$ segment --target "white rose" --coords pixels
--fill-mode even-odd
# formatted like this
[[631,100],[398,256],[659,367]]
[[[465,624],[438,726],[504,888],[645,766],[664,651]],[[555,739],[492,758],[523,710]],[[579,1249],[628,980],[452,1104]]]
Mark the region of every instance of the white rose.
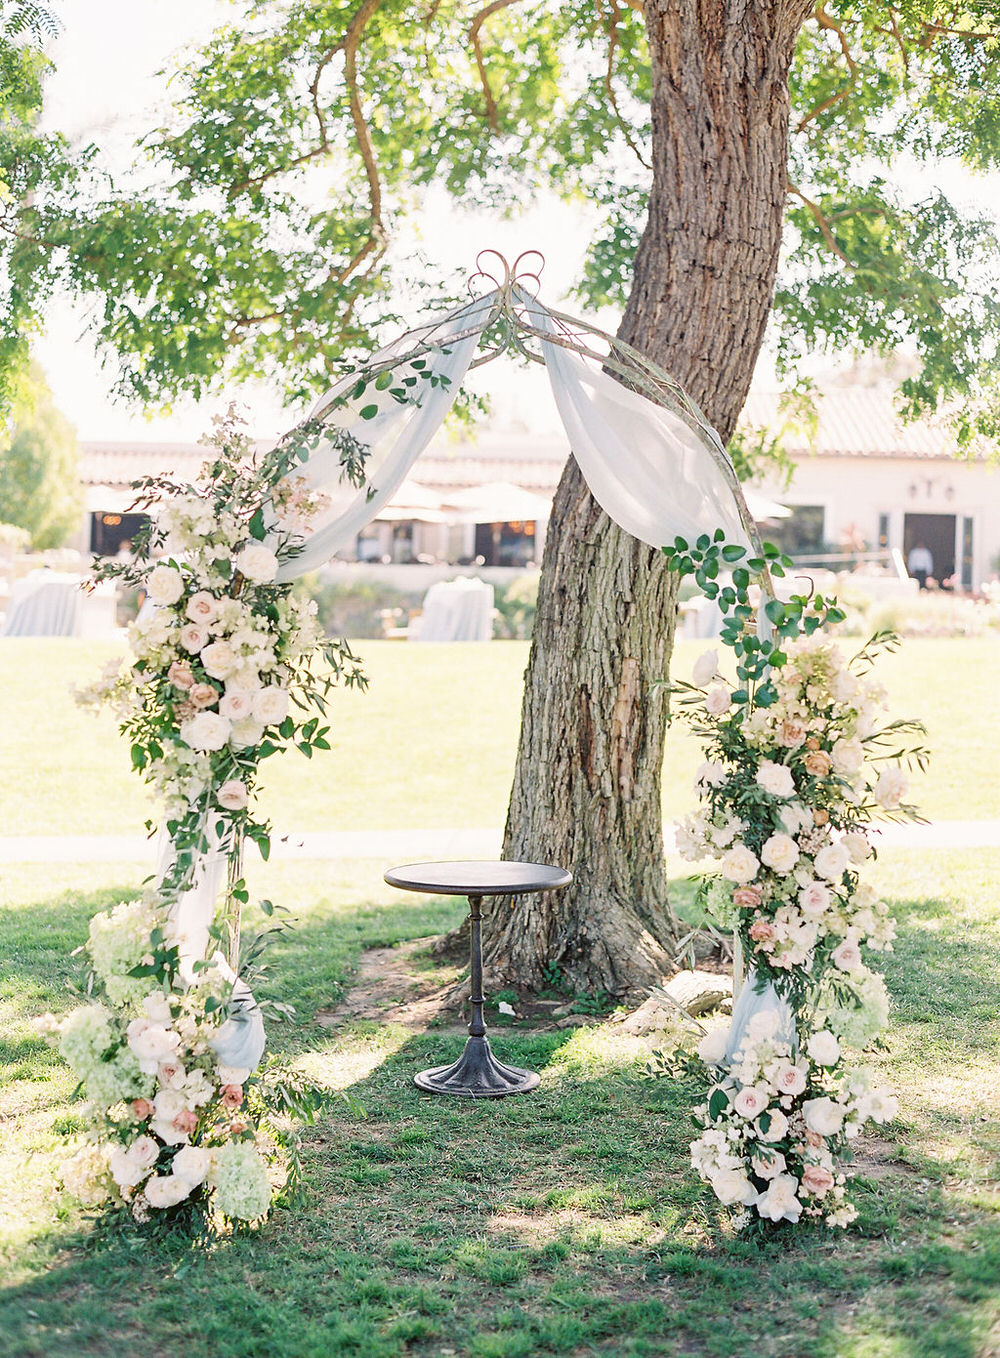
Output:
[[789,874],[798,860],[799,853],[798,846],[787,834],[775,833],[765,842],[761,850],[761,861],[776,872],[782,875]]
[[174,1058],[178,1052],[181,1040],[179,1034],[162,1026],[150,1023],[134,1032],[135,1024],[130,1024],[127,1039],[128,1045],[138,1060],[141,1070],[147,1074],[156,1074],[160,1064]]
[[257,691],[253,696],[253,717],[265,725],[280,724],[288,714],[289,700],[287,691],[279,686],[271,685]]
[[754,1200],[756,1193],[744,1171],[735,1169],[719,1169],[710,1175],[710,1182],[714,1192],[723,1205],[728,1206],[739,1204],[747,1205]]
[[218,789],[216,799],[221,806],[228,810],[240,810],[246,807],[248,803],[248,792],[245,784],[238,779],[225,781]]
[[766,1180],[772,1179],[786,1170],[786,1163],[784,1155],[777,1151],[768,1151],[761,1154],[759,1153],[753,1157],[751,1162],[753,1170],[757,1176]]
[[813,880],[804,883],[799,896],[799,906],[805,916],[815,919],[822,915],[830,905],[831,897],[830,890],[820,882]]
[[795,1194],[800,1184],[795,1177],[782,1173],[772,1180],[766,1192],[757,1197],[754,1204],[759,1215],[775,1222],[786,1219],[792,1222],[798,1221],[802,1211],[802,1204]]
[[724,1028],[718,1028],[708,1032],[702,1039],[697,1049],[698,1056],[709,1065],[718,1065],[724,1058],[727,1046],[728,1034]]
[[181,630],[179,635],[180,645],[191,654],[199,653],[208,643],[210,634],[206,628],[193,623],[184,626]]
[[184,590],[183,578],[177,569],[163,564],[155,566],[149,575],[146,583],[147,595],[153,603],[160,606],[171,605],[179,600]]
[[833,883],[839,882],[848,866],[849,860],[849,855],[847,850],[841,842],[824,846],[815,856],[815,869],[818,875]]
[[231,723],[217,712],[203,711],[181,724],[180,731],[181,740],[192,749],[203,752],[216,751],[222,749],[229,739],[231,731]]
[[708,690],[705,700],[706,711],[712,716],[720,716],[726,713],[731,707],[731,695],[729,689],[720,684],[715,684]]
[[149,1174],[159,1155],[159,1148],[154,1140],[146,1134],[136,1140],[128,1149],[118,1148],[110,1156],[110,1167],[112,1176],[119,1187],[134,1187]]
[[207,1176],[211,1167],[212,1157],[210,1150],[200,1147],[188,1145],[182,1147],[174,1156],[171,1167],[173,1175],[193,1187],[202,1183]]
[[253,692],[235,687],[227,687],[226,693],[219,702],[218,711],[232,722],[242,720],[253,715]]
[[261,543],[251,541],[237,555],[234,560],[234,565],[244,577],[258,584],[268,583],[274,579],[278,569],[278,560],[275,554]]
[[160,991],[151,991],[143,1000],[142,1005],[147,1017],[153,1023],[168,1026],[172,1017],[172,1010],[166,995]]
[[851,862],[856,865],[863,864],[871,854],[871,848],[865,835],[860,832],[855,831],[844,834],[841,841],[849,854]]
[[761,764],[756,774],[756,781],[761,788],[771,795],[784,798],[793,797],[795,789],[791,770],[784,765],[774,762],[764,760]]
[[818,1064],[827,1067],[835,1066],[840,1057],[840,1045],[837,1038],[832,1032],[824,1029],[813,1034],[809,1039],[806,1046],[807,1053],[812,1060]]
[[808,1129],[823,1137],[829,1137],[839,1132],[843,1124],[845,1113],[844,1107],[829,1097],[824,1096],[819,1098],[805,1101],[802,1106],[802,1111]]
[[264,726],[253,718],[249,718],[233,723],[230,736],[230,742],[234,749],[244,749],[258,745],[262,740],[264,733]]
[[850,776],[855,774],[861,769],[864,759],[864,750],[860,740],[843,738],[835,742],[830,752],[832,765],[835,771],[844,776]]
[[696,661],[692,671],[692,682],[695,687],[701,688],[718,675],[718,653],[715,649],[704,652]]
[[201,661],[209,675],[220,680],[224,680],[231,674],[237,663],[237,656],[228,642],[224,641],[218,641],[204,647],[201,651],[200,657]]
[[874,797],[884,809],[894,809],[898,807],[909,786],[907,776],[897,767],[886,768],[879,776],[874,787]]
[[789,1121],[785,1114],[779,1109],[775,1107],[769,1107],[766,1115],[769,1120],[766,1131],[762,1127],[762,1123],[759,1118],[755,1123],[755,1129],[760,1140],[765,1143],[779,1141],[785,1137],[789,1128]]
[[206,591],[198,591],[189,598],[185,611],[191,622],[204,626],[208,626],[217,619],[219,612],[219,604],[217,599]]
[[736,843],[723,857],[720,864],[720,870],[723,876],[732,881],[742,884],[746,884],[752,881],[756,876],[761,863],[748,847],[741,843]]
[[176,1205],[188,1197],[194,1185],[175,1175],[168,1176],[155,1176],[149,1179],[144,1187],[144,1195],[152,1208],[161,1209]]

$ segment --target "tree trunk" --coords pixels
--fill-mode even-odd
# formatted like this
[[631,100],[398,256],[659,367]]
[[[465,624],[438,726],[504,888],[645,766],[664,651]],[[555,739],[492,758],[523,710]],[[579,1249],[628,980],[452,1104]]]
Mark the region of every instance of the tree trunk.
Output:
[[[620,994],[650,985],[668,967],[674,927],[667,900],[660,797],[666,705],[661,681],[667,677],[675,613],[671,583],[662,556],[624,533],[596,506],[571,458],[556,494],[545,550],[523,705],[520,741],[503,851],[505,858],[560,864],[575,873],[571,889],[501,905],[487,933],[487,963],[493,981],[535,987],[561,973],[575,989]],[[652,65],[653,180],[646,227],[636,256],[634,284],[618,334],[674,374],[727,441],[745,400],[771,303],[785,199],[788,121],[787,75],[797,33],[813,5],[804,0],[749,4],[728,0],[646,0],[646,22]]]

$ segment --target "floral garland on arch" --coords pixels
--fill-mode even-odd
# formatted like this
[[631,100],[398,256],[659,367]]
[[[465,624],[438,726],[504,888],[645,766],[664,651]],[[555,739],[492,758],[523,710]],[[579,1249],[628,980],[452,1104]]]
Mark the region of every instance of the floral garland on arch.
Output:
[[677,826],[678,851],[689,860],[716,859],[718,872],[701,878],[699,898],[718,926],[733,930],[751,970],[729,1032],[710,1031],[685,1066],[710,1085],[708,1098],[696,1109],[692,1164],[723,1204],[736,1210],[739,1225],[817,1218],[842,1227],[857,1215],[846,1196],[850,1144],[869,1120],[882,1124],[896,1114],[896,1100],[847,1054],[871,1046],[887,1022],[889,1003],[884,981],[866,962],[866,955],[891,950],[895,929],[886,904],[861,877],[863,866],[874,854],[871,824],[874,818],[919,819],[916,809],[904,801],[908,781],[901,765],[926,767],[920,722],[885,719],[885,689],[870,675],[875,658],[898,644],[892,633],[879,633],[847,662],[827,630],[845,617],[832,599],[794,595],[786,602],[760,593],[793,564],[768,543],[762,557],[750,557],[718,531],[691,547],[680,537],[665,552],[671,570],[694,579],[724,614],[720,640],[732,652],[736,684],[725,677],[714,649],[697,660],[691,682],[670,685],[681,717],[704,742],[706,758],[695,777],[703,808]]
[[[256,1070],[264,1042],[244,1061],[238,1026],[241,1010],[261,1011],[245,984],[273,927],[241,948],[240,916],[249,896],[242,874],[242,845],[249,837],[268,857],[270,828],[253,810],[253,796],[260,763],[280,750],[296,747],[306,756],[329,748],[325,698],[338,681],[361,688],[367,683],[347,643],[324,640],[314,606],[274,580],[281,564],[298,554],[326,500],[295,472],[321,437],[333,443],[351,483],[363,484],[366,447],[341,430],[306,423],[265,456],[258,457],[232,406],[209,441],[211,454],[193,486],[157,476],[137,483],[137,507],[156,511],[134,560],[99,563],[94,580],[113,578],[146,591],[147,604],[129,629],[132,661],[111,663],[98,682],[76,696],[85,704],[110,703],[130,744],[132,764],[162,799],[169,852],[158,880],[140,896],[92,919],[85,949],[91,969],[87,996],[101,995],[58,1021],[48,1014],[37,1022],[73,1070],[90,1111],[87,1139],[62,1167],[63,1186],[82,1204],[138,1221],[206,1228],[215,1218],[248,1223],[265,1217],[278,1193],[298,1183],[297,1139],[288,1119],[312,1122],[331,1096],[290,1073]],[[229,861],[224,908],[196,946],[178,930],[175,914],[183,895],[196,887],[207,854]]]

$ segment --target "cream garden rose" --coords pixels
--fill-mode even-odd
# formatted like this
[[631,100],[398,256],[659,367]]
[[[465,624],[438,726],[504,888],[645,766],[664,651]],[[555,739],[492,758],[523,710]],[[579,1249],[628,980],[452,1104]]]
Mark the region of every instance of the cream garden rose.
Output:
[[250,542],[234,557],[234,564],[243,576],[257,584],[265,584],[274,580],[278,569],[278,559],[274,552],[260,543]]
[[147,579],[147,595],[152,602],[159,606],[171,606],[180,599],[184,591],[184,578],[177,569],[164,564],[154,566]]
[[740,843],[733,846],[722,859],[720,865],[720,870],[723,876],[729,880],[741,884],[746,884],[754,880],[760,868],[760,861],[746,845]]
[[215,712],[204,711],[182,723],[180,730],[181,739],[194,750],[208,752],[216,751],[222,749],[228,741],[231,733],[231,724],[226,718]]
[[767,839],[761,848],[761,862],[781,875],[786,875],[792,871],[799,857],[798,847],[791,837],[783,833],[777,833]]
[[765,760],[760,764],[754,779],[763,790],[776,797],[789,798],[793,796],[795,791],[794,779],[791,771],[786,765]]

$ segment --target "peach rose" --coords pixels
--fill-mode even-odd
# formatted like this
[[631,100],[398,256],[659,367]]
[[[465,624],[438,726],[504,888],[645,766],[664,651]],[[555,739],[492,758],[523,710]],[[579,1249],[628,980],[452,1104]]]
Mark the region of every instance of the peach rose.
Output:
[[206,683],[195,683],[189,691],[189,701],[198,709],[204,709],[214,706],[219,698],[219,691],[213,686]]
[[751,926],[749,932],[751,938],[758,942],[769,941],[775,937],[775,930],[773,926],[769,921],[762,919],[758,919]]
[[134,1116],[138,1120],[144,1120],[151,1116],[154,1110],[154,1106],[150,1100],[143,1098],[137,1098],[130,1103],[131,1110]]
[[243,1090],[241,1085],[225,1085],[221,1091],[221,1101],[224,1108],[228,1111],[235,1111],[242,1105],[243,1099]]
[[823,778],[829,774],[832,764],[829,754],[824,751],[816,749],[806,755],[804,762],[806,770],[812,777]]

